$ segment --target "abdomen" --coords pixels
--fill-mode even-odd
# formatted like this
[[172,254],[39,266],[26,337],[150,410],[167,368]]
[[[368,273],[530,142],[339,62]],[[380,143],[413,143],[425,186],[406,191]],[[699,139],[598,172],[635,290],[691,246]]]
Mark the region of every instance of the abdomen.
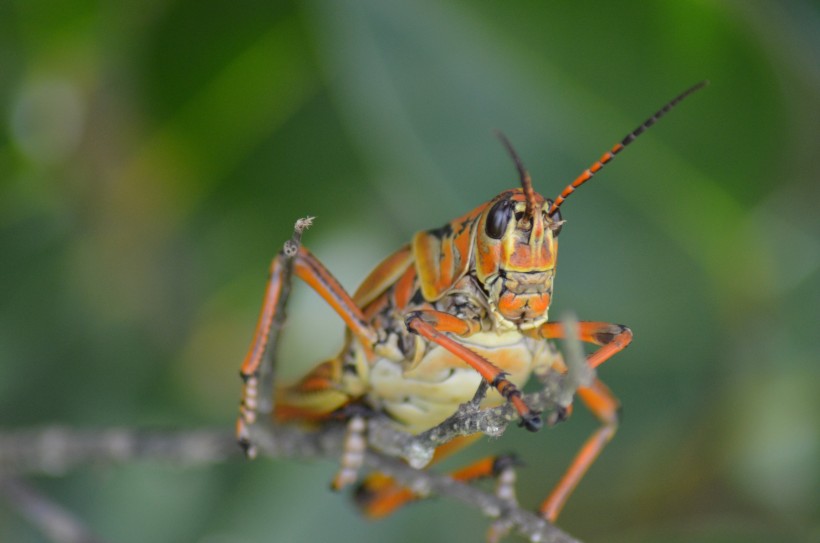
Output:
[[[439,424],[456,411],[459,405],[472,399],[481,381],[480,375],[467,364],[438,345],[430,345],[419,363],[406,371],[403,363],[381,358],[369,369],[367,400],[375,407],[381,409],[394,418],[403,430],[413,433],[420,433]],[[509,374],[509,379],[519,387],[523,387],[535,366],[551,364],[546,342],[529,339],[516,332],[499,333],[487,332],[458,340],[463,344],[490,361]],[[494,390],[489,390],[482,406],[489,407],[502,404],[505,400]]]

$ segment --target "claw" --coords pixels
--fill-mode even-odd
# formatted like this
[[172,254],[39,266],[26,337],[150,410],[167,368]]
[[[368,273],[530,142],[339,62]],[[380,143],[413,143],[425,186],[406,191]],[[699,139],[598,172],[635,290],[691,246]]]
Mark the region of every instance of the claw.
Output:
[[245,456],[248,460],[253,460],[257,455],[258,451],[256,446],[252,444],[248,438],[239,438],[237,442],[243,452]]
[[564,407],[565,406],[556,405],[554,410],[550,412],[547,418],[547,423],[549,426],[553,426],[564,421],[568,419],[572,411],[572,407],[571,405]]
[[541,417],[539,412],[530,411],[529,413],[522,415],[519,425],[525,427],[528,431],[532,432],[536,432],[540,430],[543,426],[543,420]]

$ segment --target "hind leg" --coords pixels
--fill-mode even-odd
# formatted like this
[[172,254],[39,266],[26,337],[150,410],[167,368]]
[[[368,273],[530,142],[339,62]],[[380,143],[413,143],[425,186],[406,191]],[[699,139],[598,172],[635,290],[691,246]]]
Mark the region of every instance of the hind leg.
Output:
[[[357,504],[365,516],[372,519],[378,519],[388,516],[406,504],[421,498],[417,494],[400,484],[391,477],[380,473],[372,473],[357,487],[354,497]],[[482,434],[459,437],[437,448],[430,465],[441,461],[476,441]],[[465,481],[487,476],[486,472],[489,465],[484,459],[485,465],[472,469],[471,465],[452,474],[455,478],[460,471],[460,480]]]
[[[369,325],[360,309],[324,265],[304,247],[300,246],[291,253],[280,252],[273,260],[263,303],[253,340],[240,370],[244,384],[239,417],[236,424],[236,434],[239,442],[249,456],[253,456],[254,450],[250,442],[249,427],[255,423],[258,413],[267,413],[269,409],[266,386],[272,381],[272,363],[264,364],[265,361],[270,362],[275,354],[278,335],[284,322],[284,310],[289,293],[292,273],[303,280],[327,302],[343,320],[353,337],[364,347],[365,351],[370,352],[378,336],[375,330]],[[334,395],[329,387],[326,402],[331,405]],[[261,375],[264,370],[267,374]]]
[[278,422],[321,421],[328,418],[355,398],[342,391],[340,386],[342,369],[342,360],[338,357],[326,361],[319,364],[299,381],[292,385],[279,388],[276,394],[276,402],[273,413],[274,420]]

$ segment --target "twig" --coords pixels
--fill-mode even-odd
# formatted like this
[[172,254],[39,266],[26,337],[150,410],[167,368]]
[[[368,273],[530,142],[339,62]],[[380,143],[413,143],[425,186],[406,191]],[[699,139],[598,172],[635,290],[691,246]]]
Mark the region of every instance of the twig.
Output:
[[[183,466],[216,464],[241,455],[232,435],[223,430],[177,431],[143,431],[120,428],[95,431],[79,431],[64,427],[50,427],[45,429],[0,433],[0,468],[6,476],[42,473],[56,475],[91,464],[117,464],[141,460],[164,461]],[[452,498],[477,508],[489,516],[502,519],[516,531],[534,541],[554,543],[571,543],[575,540],[534,513],[515,506],[498,497],[479,488],[458,482],[445,475],[414,469],[401,460],[376,451],[367,451],[364,461],[366,466],[390,476],[422,495],[433,493]],[[323,458],[337,460],[344,435],[344,424],[336,423],[313,430],[292,426],[257,424],[252,427],[252,437],[261,455],[273,458]]]
[[278,352],[279,337],[287,316],[286,310],[291,290],[294,258],[298,252],[303,232],[311,226],[315,217],[309,216],[296,221],[291,239],[286,241],[281,252],[284,257],[284,267],[282,275],[282,288],[270,329],[270,335],[259,368],[259,391],[257,411],[262,414],[267,414],[271,413],[274,403],[276,368],[276,356]]
[[32,487],[21,480],[13,477],[0,477],[0,495],[15,509],[26,518],[48,538],[56,543],[103,543],[103,540],[94,534],[72,514],[61,506],[48,499]]
[[[582,345],[579,339],[580,335],[579,323],[574,314],[565,314],[561,321],[563,325],[565,338],[562,343],[564,347],[563,356],[568,368],[567,377],[567,384],[565,392],[571,390],[571,394],[574,395],[575,391],[580,387],[590,386],[595,378],[595,370],[587,364]],[[564,399],[571,402],[571,397]]]
[[[279,338],[287,316],[286,310],[292,285],[294,260],[299,250],[302,233],[312,225],[314,217],[310,216],[296,220],[292,238],[284,243],[283,248],[272,263],[269,281],[269,289],[274,282],[278,285],[278,292],[270,322],[263,325],[267,328],[262,333],[265,338],[258,366],[252,370],[252,362],[247,370],[244,365],[240,373],[243,380],[242,400],[240,404],[240,415],[237,421],[237,434],[238,440],[248,458],[254,458],[256,454],[255,445],[249,437],[252,427],[261,416],[271,415],[275,402],[275,383]],[[265,322],[260,318],[260,327]],[[255,344],[252,353],[256,352]]]
[[221,430],[151,431],[126,428],[112,428],[101,430],[79,430],[58,425],[39,429],[0,433],[0,478],[5,474],[22,474],[35,473],[53,475],[61,475],[80,466],[97,463],[118,463],[142,459],[165,461],[183,466],[206,465],[222,462],[240,453],[234,438]]

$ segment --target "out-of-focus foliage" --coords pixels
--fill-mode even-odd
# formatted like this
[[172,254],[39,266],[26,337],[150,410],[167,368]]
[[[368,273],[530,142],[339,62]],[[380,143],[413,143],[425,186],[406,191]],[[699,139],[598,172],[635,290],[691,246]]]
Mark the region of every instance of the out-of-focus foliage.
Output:
[[[599,370],[624,404],[622,429],[580,486],[559,521],[563,528],[585,541],[816,541],[820,534],[820,340],[820,182],[820,9],[809,0],[664,2],[282,2],[17,0],[0,3],[0,426],[14,428],[51,424],[184,427],[232,424],[240,387],[236,372],[253,328],[269,262],[300,215],[318,216],[305,240],[351,290],[376,262],[420,229],[438,226],[516,184],[515,169],[491,131],[500,127],[512,139],[541,192],[550,196],[675,93],[704,78],[713,82],[639,140],[567,203],[553,317],[572,310],[582,319],[620,321],[635,329],[635,344]],[[116,542],[473,541],[482,537],[488,521],[445,499],[419,503],[375,525],[361,520],[345,498],[327,490],[333,464],[260,461],[195,470],[148,464],[89,470],[32,483],[68,507],[101,535]],[[534,436],[520,430],[476,446],[451,465],[495,451],[516,450],[525,460],[519,498],[535,507],[596,423],[579,407],[569,422]],[[305,287],[296,292],[282,371],[293,377],[335,350],[342,325]],[[39,534],[0,504],[0,541],[41,541]]]

